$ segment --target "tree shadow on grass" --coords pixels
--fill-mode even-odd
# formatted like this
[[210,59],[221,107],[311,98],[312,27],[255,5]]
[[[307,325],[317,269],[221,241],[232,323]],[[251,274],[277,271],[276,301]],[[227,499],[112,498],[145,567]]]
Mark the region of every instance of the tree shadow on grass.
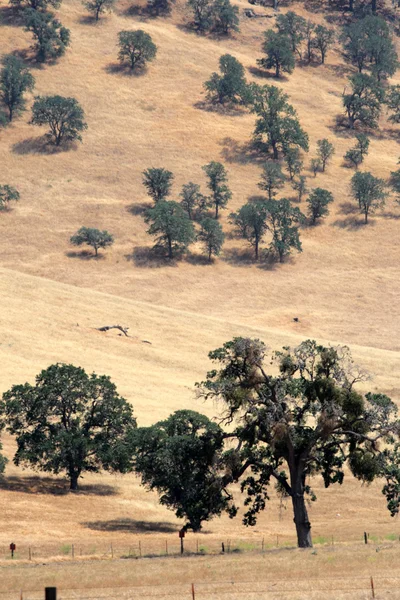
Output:
[[209,101],[203,100],[195,103],[193,106],[198,109],[207,112],[218,114],[224,116],[235,117],[239,117],[244,115],[249,111],[246,111],[245,107],[231,104],[225,106],[219,103],[213,103]]
[[78,23],[82,25],[92,25],[90,26],[96,25],[100,25],[103,23],[103,19],[100,17],[97,21],[94,15],[87,14],[82,16],[78,19]]
[[221,152],[221,156],[226,162],[231,163],[245,164],[254,163],[263,163],[268,159],[265,155],[255,148],[254,144],[251,141],[243,144],[229,137],[226,137],[220,141],[220,145],[224,146]]
[[150,202],[141,202],[137,203],[133,203],[127,206],[126,208],[127,212],[135,216],[140,215],[142,215],[146,213],[146,211],[154,207],[154,206],[155,205]]
[[369,219],[368,223],[366,224],[363,219],[358,218],[354,216],[351,216],[343,219],[336,219],[332,224],[332,226],[341,228],[342,229],[354,230],[355,231],[367,226],[375,226],[375,221]]
[[[48,477],[30,476],[23,477],[13,476],[2,476],[0,479],[0,490],[31,494],[66,495],[70,493],[69,484],[68,480]],[[90,495],[109,496],[117,494],[117,490],[113,486],[102,484],[79,484],[79,489],[76,493],[80,495]]]
[[354,203],[348,202],[342,202],[339,206],[340,213],[346,215],[352,215],[359,214],[359,208]]
[[172,259],[168,259],[164,251],[158,249],[145,246],[139,246],[134,248],[131,254],[125,255],[126,260],[133,263],[140,268],[152,268],[173,267],[177,267],[177,261],[179,257]]
[[67,257],[72,258],[77,258],[81,260],[102,260],[106,257],[105,256],[104,254],[98,254],[96,257],[95,253],[89,250],[83,250],[79,251],[69,251],[65,253]]
[[213,257],[211,258],[211,262],[208,258],[208,255],[202,254],[197,254],[189,252],[185,255],[185,259],[189,264],[197,266],[212,266],[215,262],[215,258]]
[[133,78],[141,77],[147,74],[148,70],[146,66],[139,68],[131,69],[126,63],[114,62],[115,63],[110,63],[104,67],[105,71],[110,74],[118,74],[126,77]]
[[256,66],[251,66],[247,68],[250,73],[256,77],[264,79],[272,79],[276,81],[283,82],[289,81],[287,76],[281,74],[279,77],[276,77],[275,73]]
[[178,531],[178,526],[174,526],[172,523],[157,521],[158,522],[145,521],[141,521],[128,518],[121,518],[107,521],[92,521],[80,523],[89,529],[97,531],[108,532],[121,532],[137,534],[138,533],[151,533],[155,532],[162,533],[172,533]]
[[40,137],[32,137],[13,144],[12,149],[14,153],[19,155],[40,154],[48,154],[46,155],[56,154],[77,149],[77,144],[73,142],[68,142],[59,146],[55,146],[54,144],[50,143],[47,134]]

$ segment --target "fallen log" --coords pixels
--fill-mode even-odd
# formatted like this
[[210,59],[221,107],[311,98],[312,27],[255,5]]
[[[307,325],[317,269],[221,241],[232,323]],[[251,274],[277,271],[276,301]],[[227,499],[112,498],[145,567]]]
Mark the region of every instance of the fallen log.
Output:
[[124,335],[128,337],[128,333],[129,327],[124,327],[120,325],[114,325],[110,326],[104,326],[96,329],[103,332],[107,331],[111,329],[117,329],[121,331]]

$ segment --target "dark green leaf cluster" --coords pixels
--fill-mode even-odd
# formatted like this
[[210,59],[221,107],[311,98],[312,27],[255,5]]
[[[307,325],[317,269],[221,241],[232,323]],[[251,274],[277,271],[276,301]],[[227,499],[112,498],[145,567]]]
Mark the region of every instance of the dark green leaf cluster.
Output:
[[213,31],[220,34],[227,35],[233,31],[239,31],[239,10],[237,6],[231,4],[230,0],[188,0],[187,4],[193,15],[192,27],[200,33],[204,33],[209,31]]
[[49,7],[54,8],[59,8],[61,4],[61,0],[9,0],[10,5],[20,10],[31,9],[39,11],[47,11]]
[[353,75],[350,79],[351,91],[343,94],[343,103],[348,121],[348,127],[353,129],[358,121],[362,125],[372,128],[377,128],[381,109],[381,105],[384,100],[384,91],[378,81],[373,77],[362,73]]
[[34,78],[26,67],[21,59],[13,55],[9,54],[2,59],[3,67],[0,72],[0,99],[7,108],[10,123],[14,116],[19,114],[25,110],[26,104],[24,94],[30,91],[34,88],[35,82]]
[[262,50],[266,56],[263,58],[256,61],[263,69],[275,69],[275,75],[278,79],[282,72],[291,73],[295,66],[295,57],[293,52],[291,39],[285,34],[273,31],[274,30],[267,30],[264,34],[265,39],[262,46]]
[[172,183],[174,176],[172,172],[163,168],[150,168],[142,172],[143,177],[142,182],[146,189],[148,194],[154,201],[156,203],[167,198],[170,194]]
[[227,185],[228,175],[224,165],[216,161],[213,161],[202,167],[208,178],[207,185],[211,193],[209,200],[209,205],[215,207],[215,218],[218,219],[220,209],[224,209],[232,196],[232,192]]
[[9,202],[14,201],[18,201],[20,197],[18,190],[11,186],[7,185],[0,185],[0,211],[5,210],[8,206]]
[[207,100],[213,103],[226,104],[247,104],[251,98],[250,92],[244,74],[244,67],[236,58],[228,54],[224,54],[219,60],[221,75],[217,73],[213,73],[208,81],[205,82],[204,86],[207,92]]
[[118,37],[119,52],[118,57],[121,63],[127,61],[131,69],[143,68],[147,62],[154,60],[157,52],[157,47],[152,40],[151,36],[143,30],[137,30],[135,31],[123,31],[119,32]]
[[85,115],[83,109],[75,98],[64,97],[58,95],[54,96],[37,96],[32,107],[32,113],[31,124],[40,126],[47,125],[51,131],[47,134],[52,143],[58,146],[65,141],[82,141],[81,132],[87,129],[87,125],[84,119]]
[[314,188],[310,194],[307,200],[308,208],[308,214],[312,225],[316,224],[317,220],[329,214],[329,210],[328,208],[329,204],[333,202],[333,194],[329,191],[325,189],[321,188]]
[[370,140],[364,133],[356,134],[357,144],[353,147],[349,149],[346,153],[344,157],[347,161],[357,169],[359,165],[363,162],[364,158],[368,155]]
[[358,203],[360,211],[364,214],[365,222],[367,224],[369,214],[373,214],[378,209],[384,206],[387,194],[385,190],[386,185],[384,180],[374,176],[369,172],[356,172],[351,180],[351,192],[353,197]]
[[24,12],[25,27],[27,31],[32,33],[35,41],[33,48],[36,53],[36,60],[41,63],[58,58],[63,55],[70,43],[70,31],[61,24],[51,13],[41,12],[32,8],[27,8]]
[[208,256],[208,260],[211,262],[213,256],[218,256],[220,253],[224,242],[225,236],[221,226],[216,219],[215,219],[209,217],[202,220],[200,224],[201,228],[196,237],[196,239],[203,243],[204,249]]
[[112,235],[106,231],[101,231],[95,228],[81,227],[70,239],[71,244],[78,246],[84,245],[88,245],[95,250],[95,256],[97,256],[100,248],[104,249],[110,246],[114,243],[114,239]]
[[167,251],[168,259],[174,258],[175,254],[184,252],[187,248],[195,239],[195,233],[193,225],[187,214],[178,202],[159,200],[154,207],[147,211],[144,218],[145,222],[150,225],[147,232],[151,235],[156,236],[156,248],[160,248]]
[[93,13],[96,21],[98,21],[100,15],[108,11],[110,12],[115,4],[115,0],[84,0],[83,4],[89,12]]

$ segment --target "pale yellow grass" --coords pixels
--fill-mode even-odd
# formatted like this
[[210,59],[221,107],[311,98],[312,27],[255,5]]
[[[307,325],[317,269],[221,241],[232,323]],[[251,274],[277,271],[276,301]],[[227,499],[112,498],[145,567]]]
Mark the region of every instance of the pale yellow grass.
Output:
[[[138,211],[146,200],[140,174],[148,166],[162,166],[175,172],[174,199],[182,184],[190,180],[205,184],[201,166],[211,160],[221,160],[227,166],[234,199],[221,221],[228,230],[227,214],[257,193],[262,163],[251,162],[246,153],[255,117],[246,113],[233,116],[204,111],[195,106],[203,98],[202,84],[217,67],[219,55],[230,51],[248,68],[255,66],[266,20],[243,20],[241,34],[225,41],[198,37],[177,26],[185,20],[183,6],[178,3],[171,18],[144,21],[124,16],[125,5],[94,27],[81,22],[85,12],[78,0],[65,0],[59,17],[71,29],[73,45],[56,65],[35,69],[36,93],[74,96],[82,103],[89,121],[83,144],[69,151],[49,155],[35,151],[41,130],[28,125],[28,113],[0,133],[1,182],[15,185],[21,191],[21,202],[0,218],[1,365],[0,392],[17,382],[33,381],[35,374],[52,362],[65,360],[111,376],[120,391],[133,405],[140,425],[149,424],[184,406],[213,415],[217,408],[196,401],[193,385],[209,368],[207,352],[235,335],[258,336],[273,348],[314,336],[324,343],[348,343],[358,361],[376,376],[364,389],[382,390],[399,400],[399,213],[390,201],[385,213],[375,216],[368,227],[353,227],[341,204],[348,202],[351,171],[342,168],[342,156],[354,141],[333,129],[346,79],[341,73],[339,52],[330,53],[326,67],[298,68],[288,79],[278,83],[289,95],[310,138],[313,157],[318,139],[326,136],[334,142],[337,152],[326,174],[309,178],[309,185],[327,187],[336,195],[332,213],[323,225],[302,231],[304,253],[271,270],[237,259],[245,243],[229,239],[222,257],[211,266],[186,261],[170,266],[136,265],[133,249],[152,245]],[[0,543],[5,550],[12,539],[26,552],[28,545],[57,553],[63,543],[127,549],[141,541],[164,547],[166,537],[176,542],[179,524],[171,513],[158,505],[156,496],[141,489],[135,477],[85,476],[85,491],[78,495],[60,494],[64,480],[34,479],[32,474],[9,465],[0,496]],[[318,501],[310,509],[314,534],[341,541],[360,540],[364,529],[381,537],[398,532],[398,522],[389,518],[378,484],[365,489],[351,479],[327,492],[316,482]],[[198,560],[113,563],[89,564],[53,566],[42,571],[40,585],[52,582],[53,568],[86,585],[125,582],[126,565],[133,565],[139,578],[126,583],[176,581],[181,577],[204,579],[209,568],[220,578],[230,572],[220,558]],[[199,542],[210,547],[225,539],[250,538],[294,542],[291,508],[280,512],[275,496],[255,529],[247,530],[225,517],[207,524]],[[116,62],[118,30],[140,27],[151,33],[160,50],[145,74],[135,78],[109,71]],[[115,235],[116,245],[96,262],[70,256],[69,237],[82,225],[106,228]],[[386,179],[396,166],[398,154],[397,136],[383,119],[381,133],[373,138],[365,168]],[[390,571],[393,567],[392,553],[357,549],[335,552],[333,559],[353,573],[377,561]],[[331,571],[331,562],[319,563],[319,556],[307,554],[307,569],[300,552],[277,554],[276,572],[269,554],[272,573],[286,573],[292,566],[307,577],[321,563],[321,572]],[[1,52],[28,48],[31,39],[21,28],[1,27]],[[38,583],[38,569],[8,570],[0,572],[0,589],[18,586],[20,581]],[[229,558],[235,578],[256,577],[263,557],[246,559],[242,556]],[[95,327],[119,322],[130,327],[131,338],[97,332]],[[5,437],[6,454],[12,458],[13,441]],[[168,534],[157,532],[160,522],[176,531]],[[322,22],[322,17],[308,14],[296,3],[295,9]],[[249,80],[275,82],[248,74]]]

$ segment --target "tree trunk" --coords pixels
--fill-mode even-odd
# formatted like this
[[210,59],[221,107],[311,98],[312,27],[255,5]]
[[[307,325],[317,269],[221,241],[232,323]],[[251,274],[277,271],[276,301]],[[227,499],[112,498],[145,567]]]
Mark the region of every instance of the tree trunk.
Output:
[[324,53],[321,49],[321,64],[324,64],[325,62],[325,51]]
[[96,246],[94,246],[95,251],[95,255],[97,258],[98,254],[98,247]]
[[13,108],[11,107],[9,107],[9,122],[11,122],[13,118]]
[[212,258],[212,249],[213,248],[209,247],[208,258],[209,262],[211,262]]
[[259,255],[259,241],[258,237],[256,237],[255,242],[255,260],[258,261]]
[[215,219],[218,219],[219,215],[219,205],[217,202],[216,205]]
[[75,473],[71,473],[73,474],[70,474],[70,490],[77,491],[78,489],[78,481],[79,475]]
[[365,216],[365,224],[369,223],[368,222],[368,210],[365,210],[364,214]]
[[275,142],[272,142],[273,153],[273,157],[276,161],[279,158],[277,146]]
[[295,492],[292,497],[292,502],[294,514],[294,520],[296,527],[298,543],[298,547],[303,548],[312,548],[311,528],[311,524],[310,524],[304,498],[304,491],[296,493]]
[[168,236],[168,258],[171,259],[173,258],[172,245],[172,241],[170,236]]
[[371,5],[373,15],[374,14],[376,13],[376,0],[372,0]]
[[280,66],[278,63],[276,66],[276,72],[275,74],[276,78],[279,78],[280,74]]

